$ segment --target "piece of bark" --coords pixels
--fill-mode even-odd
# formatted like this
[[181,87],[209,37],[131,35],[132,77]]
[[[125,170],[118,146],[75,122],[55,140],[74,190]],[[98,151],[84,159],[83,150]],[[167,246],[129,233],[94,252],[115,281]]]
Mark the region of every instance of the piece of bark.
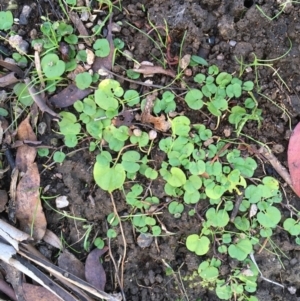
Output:
[[37,240],[41,240],[45,233],[47,226],[46,219],[41,205],[40,194],[39,187],[40,189],[40,177],[38,169],[35,162],[27,167],[27,170],[20,181],[17,187],[16,212],[16,217],[20,224],[20,229],[25,232],[31,235]]
[[19,79],[15,77],[15,72],[11,72],[6,75],[1,77],[0,78],[0,87],[6,87],[12,84],[14,84],[20,81]]
[[108,247],[104,247],[103,249],[95,249],[89,253],[89,254],[86,260],[85,267],[85,277],[88,283],[89,283],[98,289],[104,291],[104,289],[106,282],[106,274],[102,265],[100,261],[101,256],[108,250]]
[[78,100],[80,100],[84,98],[93,92],[93,90],[89,88],[83,90],[79,89],[76,85],[72,84],[71,84],[60,92],[49,99],[49,102],[56,107],[60,108],[64,108],[72,105]]
[[93,42],[93,40],[90,36],[89,38],[89,34],[86,28],[76,12],[72,11],[70,11],[69,14],[69,16],[71,20],[77,29],[81,36],[85,37],[83,38],[85,42],[88,46],[91,46]]
[[[36,148],[34,148],[25,144],[18,148],[16,156],[16,165],[20,172],[26,172],[27,168],[27,166],[32,164],[35,160],[37,152]],[[27,118],[22,121],[18,128],[17,135],[18,139],[22,141],[25,140],[29,140],[34,141],[38,140],[29,122],[29,116],[27,116]]]

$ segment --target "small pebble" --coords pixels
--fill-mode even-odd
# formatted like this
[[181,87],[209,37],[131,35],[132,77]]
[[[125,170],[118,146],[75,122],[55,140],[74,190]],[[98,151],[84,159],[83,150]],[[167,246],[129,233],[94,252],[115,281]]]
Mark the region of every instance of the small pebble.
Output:
[[22,9],[22,11],[19,18],[19,24],[22,25],[27,25],[28,23],[28,18],[32,10],[32,8],[30,6],[26,5],[24,5]]
[[284,152],[284,146],[280,144],[276,144],[272,147],[272,151],[276,154],[279,154],[283,152]]
[[132,61],[133,55],[133,53],[128,50],[124,50],[123,52],[123,56],[125,57],[127,61]]
[[91,65],[93,64],[95,59],[95,55],[94,52],[89,49],[84,50],[86,51],[87,55],[87,64]]
[[144,248],[148,247],[152,244],[153,240],[153,236],[149,235],[151,234],[142,233],[138,236],[137,241],[137,245],[138,243],[139,247]]
[[142,131],[139,129],[134,129],[133,132],[134,136],[139,137],[142,135]]
[[19,35],[15,35],[10,37],[9,38],[9,44],[14,48],[21,54],[26,54],[28,50],[29,46],[28,42],[27,42]]
[[223,54],[219,54],[217,57],[217,60],[224,60],[224,55]]
[[46,123],[44,122],[42,122],[38,124],[38,132],[41,136],[42,135],[44,134],[47,127]]
[[154,130],[150,130],[148,136],[149,134],[149,140],[154,140],[157,136],[157,132]]
[[59,209],[67,207],[69,205],[69,201],[67,200],[67,196],[60,196],[58,197],[57,197],[55,201],[56,203],[56,207]]
[[85,10],[85,11],[82,12],[81,15],[80,19],[85,22],[89,20],[89,12]]
[[117,33],[121,31],[121,26],[118,24],[113,22],[111,27],[111,31],[113,32],[117,32]]
[[236,41],[232,40],[230,40],[229,43],[230,46],[234,47],[237,43]]

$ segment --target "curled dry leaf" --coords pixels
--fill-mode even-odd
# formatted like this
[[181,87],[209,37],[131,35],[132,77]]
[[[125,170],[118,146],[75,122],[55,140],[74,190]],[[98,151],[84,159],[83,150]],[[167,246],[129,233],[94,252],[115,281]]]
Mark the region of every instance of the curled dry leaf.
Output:
[[[36,154],[37,153],[36,149],[25,144],[17,148],[18,149],[16,155],[16,165],[20,172],[26,172],[27,168],[27,166],[32,164],[35,160]],[[22,141],[27,140],[35,141],[38,139],[37,138],[29,122],[29,115],[27,118],[22,121],[18,128],[17,134],[17,138]]]
[[84,280],[85,280],[84,266],[82,262],[78,259],[71,253],[66,250],[64,250],[60,255],[58,259],[58,266],[68,272]]
[[134,119],[134,115],[132,110],[125,110],[122,112],[116,117],[112,120],[112,124],[116,126],[116,127],[120,127],[121,125],[130,126],[132,125],[132,120]]
[[64,108],[72,105],[78,100],[80,100],[91,94],[93,90],[89,88],[83,90],[79,89],[76,85],[72,84],[53,96],[49,99],[49,102],[53,105],[59,108]]
[[100,258],[108,249],[108,247],[104,247],[103,249],[94,249],[94,250],[90,252],[86,260],[85,267],[85,277],[88,283],[89,283],[98,289],[103,291],[106,283],[106,275],[103,267],[101,263],[100,262]]
[[54,247],[58,249],[63,249],[63,247],[61,239],[55,234],[51,231],[52,230],[47,229],[43,238],[44,241]]
[[132,70],[136,72],[144,75],[148,75],[149,76],[155,74],[163,74],[171,77],[174,78],[176,77],[176,75],[173,71],[168,69],[164,69],[160,66],[154,66],[144,65],[140,65],[139,68],[136,68]]
[[77,29],[81,36],[85,37],[84,40],[87,45],[90,46],[92,45],[93,39],[89,37],[89,34],[86,28],[76,12],[72,11],[70,11],[69,14],[69,16],[71,20]]
[[27,283],[23,283],[23,287],[24,297],[26,301],[49,301],[47,300],[56,301],[61,301],[61,298],[60,298],[56,296],[44,287],[34,285]]
[[12,84],[19,82],[19,79],[15,77],[15,73],[13,72],[8,73],[7,75],[3,76],[0,77],[0,87],[6,87]]
[[155,129],[164,132],[168,131],[170,129],[171,125],[169,121],[164,118],[166,117],[162,114],[161,116],[157,117],[151,115],[151,112],[153,107],[153,103],[156,98],[157,94],[158,93],[151,93],[153,94],[148,94],[146,98],[146,104],[144,109],[141,115],[141,122],[144,123],[149,123],[154,125]]
[[16,217],[20,224],[20,229],[25,232],[32,235],[32,237],[38,240],[42,239],[45,233],[47,225],[46,219],[44,214],[39,195],[40,177],[38,169],[36,163],[27,166],[26,172],[20,181],[17,187],[16,198]]
[[288,166],[294,191],[299,197],[300,195],[300,158],[299,154],[300,144],[300,123],[298,123],[293,132],[290,138],[288,148]]

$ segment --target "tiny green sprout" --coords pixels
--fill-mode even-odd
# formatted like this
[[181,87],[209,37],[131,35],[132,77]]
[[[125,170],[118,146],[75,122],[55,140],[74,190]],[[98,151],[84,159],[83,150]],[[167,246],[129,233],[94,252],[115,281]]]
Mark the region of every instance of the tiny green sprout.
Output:
[[104,190],[110,192],[110,193],[115,190],[121,188],[125,180],[126,176],[125,170],[121,164],[117,164],[113,167],[105,166],[102,165],[97,161],[94,166],[93,175],[94,173],[94,178],[97,184],[98,185]]
[[49,149],[47,148],[39,148],[38,151],[37,150],[39,156],[41,157],[45,157],[49,155]]
[[253,248],[251,241],[247,238],[242,238],[244,239],[239,239],[235,244],[231,244],[228,249],[228,252],[231,257],[241,261],[245,260],[248,255],[252,252]]
[[205,281],[212,282],[216,281],[219,275],[219,271],[218,268],[221,264],[221,262],[220,260],[212,259],[212,261],[211,262],[207,261],[203,261],[199,266],[198,270],[199,276],[205,280]]
[[192,55],[191,57],[190,64],[189,64],[191,67],[199,65],[208,66],[208,64],[206,60],[201,57],[196,55]]
[[140,102],[140,98],[139,93],[135,90],[127,90],[124,94],[124,100],[128,105],[128,106],[132,107],[136,105]]
[[210,241],[208,237],[204,236],[200,236],[196,234],[193,234],[188,236],[186,241],[186,245],[188,249],[189,250],[196,253],[198,256],[204,255],[208,252],[210,244]]
[[1,11],[0,14],[0,30],[6,30],[4,31],[10,30],[13,24],[13,16],[11,12],[12,11]]
[[133,79],[134,79],[134,80],[139,78],[140,77],[140,73],[136,72],[131,69],[127,69],[129,70],[126,70],[126,74],[128,78]]
[[107,57],[109,55],[110,51],[110,47],[109,43],[107,39],[101,38],[103,39],[97,39],[93,45],[93,49],[97,51],[95,51],[96,56],[101,57]]
[[0,107],[0,116],[4,116],[2,117],[8,116],[9,113],[8,112],[6,109]]
[[160,235],[162,230],[161,231],[161,227],[156,225],[157,226],[152,226],[151,228],[153,237],[154,236],[159,236]]
[[14,92],[18,97],[18,101],[24,105],[25,106],[31,106],[34,101],[30,94],[28,90],[28,87],[23,83],[18,83],[14,86],[13,90]]
[[62,163],[64,160],[66,156],[65,153],[61,152],[62,151],[58,151],[54,153],[53,158],[54,162],[58,163]]
[[168,209],[170,213],[174,215],[175,218],[179,218],[181,215],[181,214],[184,210],[184,205],[176,201],[172,201],[168,206]]
[[76,75],[75,79],[76,85],[79,89],[83,90],[87,88],[91,85],[92,81],[92,77],[89,72],[84,72]]
[[99,249],[103,249],[103,248],[105,244],[103,240],[101,238],[97,237],[94,241],[94,245]]
[[118,226],[119,222],[119,219],[117,215],[114,214],[116,213],[110,213],[107,217],[107,222],[113,227]]
[[114,47],[118,49],[118,50],[122,50],[124,48],[125,44],[121,39],[117,38],[116,37],[113,41],[114,43]]
[[185,96],[185,100],[187,104],[191,109],[198,110],[202,108],[203,106],[203,100],[202,102],[203,95],[201,91],[197,89],[191,89]]
[[117,234],[115,230],[113,229],[108,229],[107,232],[107,237],[109,238],[113,238],[117,237]]
[[64,61],[60,60],[58,56],[57,55],[53,53],[49,53],[42,58],[41,63],[42,69],[45,74],[46,77],[49,78],[55,78],[59,77],[65,72],[65,68],[66,66]]

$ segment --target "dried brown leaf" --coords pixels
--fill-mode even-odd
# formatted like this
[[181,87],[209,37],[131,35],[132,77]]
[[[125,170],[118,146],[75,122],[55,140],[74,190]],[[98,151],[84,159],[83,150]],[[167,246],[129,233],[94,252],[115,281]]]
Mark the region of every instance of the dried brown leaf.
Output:
[[93,42],[93,39],[89,37],[88,38],[89,34],[86,28],[76,12],[72,11],[70,11],[69,14],[69,16],[71,20],[77,29],[81,36],[85,37],[84,39],[85,43],[89,46],[91,46]]
[[156,98],[157,94],[158,93],[153,93],[146,96],[146,104],[141,116],[141,122],[144,123],[148,123],[153,124],[155,129],[161,131],[165,132],[169,130],[171,126],[170,121],[166,120],[164,115],[162,114],[161,116],[157,117],[151,115],[151,113],[154,103],[153,103]]
[[134,115],[132,110],[126,110],[121,113],[114,119],[112,120],[112,124],[116,126],[117,127],[119,127],[123,125],[127,126],[131,126],[132,124],[132,120],[134,119]]
[[[26,172],[27,168],[27,166],[32,164],[35,160],[37,150],[34,148],[24,144],[18,148],[16,155],[16,165],[19,170],[19,171]],[[22,141],[25,140],[29,140],[34,141],[38,140],[29,122],[29,115],[27,118],[22,121],[18,128],[17,134],[17,138]]]
[[104,247],[103,249],[95,249],[89,253],[89,254],[86,260],[85,267],[85,277],[88,283],[89,283],[98,289],[102,290],[103,292],[106,282],[106,275],[103,267],[101,263],[100,262],[100,258],[108,249],[108,247]]
[[15,77],[15,73],[13,72],[8,73],[7,75],[3,76],[0,77],[0,87],[6,87],[12,84],[19,82],[19,79]]
[[44,214],[39,195],[40,177],[38,169],[36,163],[27,166],[27,170],[17,186],[16,199],[16,217],[20,224],[20,229],[25,232],[32,235],[32,237],[38,240],[42,239],[45,233],[47,225],[46,219]]
[[56,296],[44,287],[34,285],[27,283],[23,283],[23,287],[24,297],[26,301],[50,301],[48,300],[55,301],[61,301],[61,298],[60,298]]
[[72,105],[78,100],[80,100],[84,98],[93,92],[93,90],[89,88],[83,90],[79,89],[76,85],[72,84],[53,96],[49,99],[49,102],[53,105],[59,108],[64,108]]
[[162,68],[161,66],[154,66],[144,65],[140,65],[139,68],[137,68],[133,69],[133,71],[146,75],[161,74],[163,74],[171,77],[174,78],[176,77],[176,75],[173,70],[167,69],[167,70]]
[[71,253],[66,250],[64,250],[60,255],[58,259],[58,266],[68,272],[84,280],[85,280],[85,276],[84,267],[83,263],[78,259]]

